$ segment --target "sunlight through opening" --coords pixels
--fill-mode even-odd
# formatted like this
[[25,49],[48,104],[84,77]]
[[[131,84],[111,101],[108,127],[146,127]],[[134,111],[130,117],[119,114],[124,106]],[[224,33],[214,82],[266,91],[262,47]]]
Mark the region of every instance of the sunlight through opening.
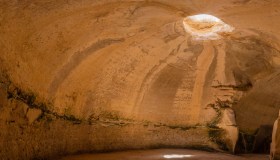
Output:
[[222,35],[228,34],[234,30],[234,27],[231,26],[223,22],[223,21],[216,17],[211,15],[205,14],[201,14],[197,15],[191,16],[186,17],[183,21],[184,28],[186,32],[192,35],[193,37],[194,38],[198,40],[213,40],[222,38],[221,34]]

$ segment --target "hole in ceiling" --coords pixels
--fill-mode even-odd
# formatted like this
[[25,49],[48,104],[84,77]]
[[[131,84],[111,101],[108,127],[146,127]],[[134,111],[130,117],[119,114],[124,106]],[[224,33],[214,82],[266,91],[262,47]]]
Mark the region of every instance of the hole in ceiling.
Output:
[[194,39],[199,40],[214,40],[222,38],[222,36],[221,35],[231,33],[234,29],[235,28],[231,26],[223,22],[223,21],[216,17],[211,15],[205,14],[199,14],[197,15],[189,16],[184,19],[183,21],[183,25],[186,32],[192,35]]

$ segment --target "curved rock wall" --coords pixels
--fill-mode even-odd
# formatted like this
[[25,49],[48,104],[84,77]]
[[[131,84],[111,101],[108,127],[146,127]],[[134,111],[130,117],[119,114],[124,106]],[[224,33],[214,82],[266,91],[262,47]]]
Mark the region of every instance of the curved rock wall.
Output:
[[[266,1],[214,0],[210,2],[202,0],[177,1],[157,0],[146,1],[114,0],[106,0],[95,2],[89,0],[77,1],[73,0],[63,1],[27,1],[5,0],[0,3],[0,32],[1,36],[0,47],[1,86],[0,119],[1,130],[0,135],[0,157],[16,159],[44,158],[80,152],[100,151],[156,147],[190,147],[204,149],[220,149],[234,151],[238,125],[243,132],[252,134],[262,124],[272,124],[276,116],[273,111],[279,109],[276,101],[278,100],[277,81],[280,62],[279,43],[279,5],[276,1]],[[212,41],[196,41],[183,28],[183,19],[187,16],[201,13],[209,13],[220,18],[226,23],[237,28],[231,35],[223,35],[223,39]],[[237,119],[235,124],[234,111]],[[250,121],[245,117],[251,117]]]

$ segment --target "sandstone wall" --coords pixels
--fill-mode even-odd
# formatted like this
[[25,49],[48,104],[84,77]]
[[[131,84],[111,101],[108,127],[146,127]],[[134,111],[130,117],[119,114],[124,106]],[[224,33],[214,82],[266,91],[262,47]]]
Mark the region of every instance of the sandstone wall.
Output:
[[[48,158],[55,156],[80,152],[85,152],[171,146],[234,151],[237,138],[238,127],[247,134],[255,134],[259,126],[266,124],[271,125],[277,116],[273,112],[279,109],[278,100],[278,72],[280,64],[279,46],[280,24],[276,23],[279,17],[279,3],[275,1],[264,1],[214,0],[210,2],[202,0],[189,1],[181,0],[175,1],[163,0],[145,1],[115,0],[91,1],[61,0],[31,1],[3,0],[0,4],[0,69],[1,73],[0,132],[0,157],[13,159]],[[226,23],[237,28],[233,33],[215,41],[197,41],[184,31],[182,21],[186,16],[201,13],[209,13],[220,18]],[[257,16],[255,10],[259,10]]]
[[170,126],[159,123],[153,123],[146,121],[137,121],[126,119],[120,119],[117,117],[106,117],[102,119],[91,121],[80,120],[73,117],[61,116],[43,109],[35,109],[34,105],[30,106],[22,99],[11,98],[7,99],[8,95],[5,88],[1,84],[0,96],[1,94],[0,113],[0,155],[1,159],[51,159],[65,155],[90,152],[99,152],[132,149],[162,148],[166,147],[185,148],[195,148],[209,150],[214,149],[219,147],[209,138],[209,128],[204,127]]

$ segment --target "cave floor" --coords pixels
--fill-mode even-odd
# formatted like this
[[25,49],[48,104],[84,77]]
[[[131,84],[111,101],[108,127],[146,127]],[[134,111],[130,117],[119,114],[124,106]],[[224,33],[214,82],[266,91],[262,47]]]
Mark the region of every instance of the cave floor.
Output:
[[249,154],[239,155],[234,155],[223,153],[218,153],[201,151],[184,149],[158,149],[154,150],[137,150],[133,151],[115,152],[109,153],[87,154],[71,156],[68,156],[61,159],[62,160],[162,160],[168,159],[193,160],[268,160],[270,156],[266,155]]

